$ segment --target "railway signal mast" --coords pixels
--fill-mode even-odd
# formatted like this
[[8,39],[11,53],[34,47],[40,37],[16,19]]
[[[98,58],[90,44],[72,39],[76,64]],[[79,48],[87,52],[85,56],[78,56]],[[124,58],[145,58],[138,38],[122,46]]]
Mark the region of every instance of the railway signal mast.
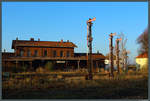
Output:
[[96,18],[91,19],[90,17],[89,20],[87,22],[87,44],[88,50],[87,54],[88,52],[87,61],[88,59],[87,63],[89,75],[88,74],[88,79],[92,80],[93,78],[92,71],[93,67],[92,54],[92,40],[93,40],[92,36],[92,32],[91,28],[93,23],[91,22],[96,20]]
[[110,68],[111,70],[110,73],[111,71],[110,76],[114,77],[113,71],[114,71],[113,58],[113,36],[117,35],[115,34],[117,33],[112,33],[108,35],[110,36],[109,41],[110,55]]
[[119,47],[119,41],[123,40],[120,38],[121,39],[117,38],[116,41],[116,56],[117,68],[117,73],[120,74],[119,59],[119,50],[120,52]]

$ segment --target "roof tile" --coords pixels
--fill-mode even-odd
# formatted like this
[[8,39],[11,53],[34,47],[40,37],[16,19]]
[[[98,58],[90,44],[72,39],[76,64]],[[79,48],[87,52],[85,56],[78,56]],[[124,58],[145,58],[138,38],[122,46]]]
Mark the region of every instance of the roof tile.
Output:
[[52,41],[35,41],[21,40],[16,40],[18,41],[14,40],[13,40],[12,44],[12,48],[13,50],[15,46],[30,46],[37,47],[35,46],[46,47],[69,47],[74,48],[72,47],[77,47],[74,43],[70,42],[66,42]]
[[146,52],[144,53],[143,53],[137,56],[136,58],[148,58],[148,53]]

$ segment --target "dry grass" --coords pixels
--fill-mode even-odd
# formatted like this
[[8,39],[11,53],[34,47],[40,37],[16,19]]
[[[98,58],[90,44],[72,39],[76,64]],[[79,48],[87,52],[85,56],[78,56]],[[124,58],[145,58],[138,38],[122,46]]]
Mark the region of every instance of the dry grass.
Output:
[[[127,74],[124,74],[116,75],[116,73],[114,78],[112,78],[107,75],[102,75],[98,74],[94,75],[93,80],[85,80],[85,76],[68,76],[70,75],[74,75],[70,73],[58,73],[59,75],[55,77],[49,76],[31,77],[33,78],[28,77],[18,80],[14,78],[12,78],[8,81],[3,82],[3,98],[36,98],[43,99],[50,98],[48,99],[55,98],[62,98],[60,99],[67,98],[83,98],[88,99],[86,98],[96,99],[94,98],[101,99],[129,99],[144,99],[148,98],[148,72],[135,72],[131,71]],[[67,74],[65,78],[61,75],[66,75]]]

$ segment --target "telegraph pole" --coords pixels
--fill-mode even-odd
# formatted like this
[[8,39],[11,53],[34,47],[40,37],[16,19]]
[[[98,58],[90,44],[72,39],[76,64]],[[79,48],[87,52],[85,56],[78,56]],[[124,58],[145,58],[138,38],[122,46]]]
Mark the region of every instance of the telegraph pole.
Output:
[[114,71],[113,58],[113,36],[117,35],[115,34],[117,33],[112,33],[108,36],[110,36],[109,41],[110,55],[110,61],[111,65],[110,66],[111,70],[110,73],[111,71],[110,76],[114,77],[113,71]]
[[89,52],[88,53],[88,63],[87,61],[88,65],[88,68],[89,72],[88,79],[92,80],[93,78],[92,71],[93,67],[92,54],[92,39],[93,41],[92,34],[92,29],[91,28],[93,23],[91,22],[96,20],[96,18],[91,19],[90,17],[89,20],[87,22],[88,36],[87,35],[88,48]]
[[123,39],[120,38],[119,40],[117,37],[116,42],[116,56],[117,68],[117,73],[120,74],[119,59],[119,50],[120,52],[119,47],[119,41]]

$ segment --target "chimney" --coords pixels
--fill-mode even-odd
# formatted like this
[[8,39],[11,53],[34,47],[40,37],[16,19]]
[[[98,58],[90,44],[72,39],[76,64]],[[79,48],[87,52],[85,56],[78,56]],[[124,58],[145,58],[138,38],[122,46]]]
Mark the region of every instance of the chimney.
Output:
[[34,38],[30,38],[30,41],[34,41]]
[[63,39],[61,39],[62,44],[63,43]]
[[6,52],[5,48],[4,50],[4,54]]
[[18,40],[18,37],[16,37],[16,40]]
[[97,54],[99,54],[99,51],[97,49]]
[[66,41],[69,42],[69,40]]
[[40,41],[40,38],[38,38],[38,41]]

